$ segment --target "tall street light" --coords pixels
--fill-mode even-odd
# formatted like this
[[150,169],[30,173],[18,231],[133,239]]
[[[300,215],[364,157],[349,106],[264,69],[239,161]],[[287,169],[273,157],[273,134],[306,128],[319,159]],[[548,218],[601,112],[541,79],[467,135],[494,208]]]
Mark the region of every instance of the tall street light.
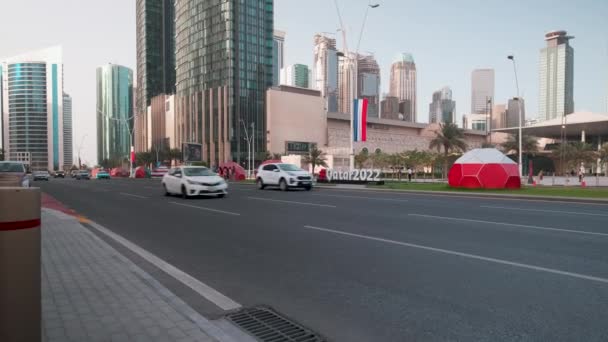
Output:
[[85,139],[88,135],[89,134],[84,134],[81,139],[80,144],[78,146],[78,161],[79,167],[78,165],[79,171],[81,168],[81,150]]
[[99,109],[97,109],[97,113],[102,116],[109,120],[121,123],[125,125],[129,134],[130,151],[128,156],[129,160],[130,168],[130,178],[135,178],[134,167],[133,163],[134,145],[134,135],[135,125],[129,125],[129,121],[134,120],[138,115],[135,114],[130,117],[126,118],[114,118],[109,116],[104,113]]
[[241,119],[240,121],[243,126],[245,133],[245,138],[244,138],[247,143],[248,149],[248,178],[251,178],[252,162],[252,143],[254,143],[254,136],[253,132],[255,125],[254,127],[254,122],[251,123],[252,134],[250,135],[244,121]]
[[522,151],[522,120],[521,115],[522,117],[521,99],[519,93],[519,89],[517,71],[515,59],[513,55],[509,55],[507,58],[512,61],[514,72],[515,77],[516,87],[518,106],[518,129],[519,141],[518,143],[519,147],[518,149],[519,153],[518,158],[520,178],[521,178],[523,174]]

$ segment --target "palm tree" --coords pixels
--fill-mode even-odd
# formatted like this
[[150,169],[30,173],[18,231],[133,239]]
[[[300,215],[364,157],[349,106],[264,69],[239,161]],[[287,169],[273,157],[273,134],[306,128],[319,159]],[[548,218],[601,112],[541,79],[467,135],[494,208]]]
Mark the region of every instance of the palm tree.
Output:
[[563,172],[567,172],[567,169],[578,170],[581,165],[594,163],[598,158],[602,160],[602,153],[595,150],[592,145],[584,142],[570,142],[561,146],[557,146],[552,152],[551,157],[554,161],[560,163],[559,167],[561,168]]
[[444,168],[443,172],[444,178],[447,178],[448,158],[450,152],[463,152],[467,149],[467,145],[464,139],[464,130],[459,128],[453,123],[444,123],[440,125],[440,130],[435,132],[436,135],[429,144],[429,149],[436,149],[439,153],[443,147],[444,157]]
[[[608,143],[604,143],[598,152],[598,158],[600,159],[600,163],[605,166],[608,162]],[[605,176],[608,176],[608,167],[606,167],[605,170]]]
[[[507,140],[501,145],[504,152],[508,154],[513,151],[515,155],[519,155],[519,135],[517,132],[516,134],[512,134],[508,136]],[[534,153],[538,151],[538,141],[536,137],[531,136],[523,134],[522,137],[522,153]]]
[[315,167],[318,166],[327,167],[326,160],[326,153],[321,150],[319,150],[316,146],[311,149],[310,150],[308,154],[304,156],[303,162],[307,164],[311,164],[312,168],[313,175],[315,171]]

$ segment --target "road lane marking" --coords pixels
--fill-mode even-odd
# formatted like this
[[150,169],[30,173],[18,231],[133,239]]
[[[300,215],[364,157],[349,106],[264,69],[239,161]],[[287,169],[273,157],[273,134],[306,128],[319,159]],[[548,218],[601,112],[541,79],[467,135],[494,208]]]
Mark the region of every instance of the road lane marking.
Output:
[[589,231],[585,231],[566,229],[546,227],[519,224],[500,222],[488,221],[472,219],[459,218],[438,216],[431,215],[417,214],[407,214],[409,216],[438,219],[441,220],[449,220],[467,222],[479,223],[497,225],[518,227],[522,228],[540,230],[554,231],[572,233],[592,235],[601,236],[608,236],[608,233],[593,232]]
[[396,245],[419,249],[425,250],[433,252],[457,256],[505,265],[549,273],[581,279],[599,282],[608,284],[608,279],[604,278],[566,271],[538,266],[483,256],[450,250],[415,244],[382,238],[330,229],[312,226],[304,226],[304,228],[340,235],[381,242]]
[[340,195],[317,194],[315,194],[317,193],[313,194],[310,195],[317,196],[331,197],[342,198],[365,199],[375,200],[384,201],[406,202],[410,201],[406,199],[401,199],[381,198],[370,197],[360,196]]
[[336,206],[334,205],[320,204],[316,203],[302,202],[283,200],[271,199],[266,198],[254,197],[248,197],[249,199],[274,202],[304,205],[315,206],[332,208],[336,208]]
[[169,202],[169,203],[181,206],[198,209],[207,211],[219,213],[236,216],[240,216],[241,214],[233,212],[226,211],[215,209],[204,207],[197,206],[191,205],[175,202]]
[[225,296],[216,290],[172,265],[159,258],[153,254],[106,228],[94,222],[87,223],[95,229],[104,234],[165,272],[190,288],[208,300],[224,310],[232,310],[239,309],[242,305]]
[[142,199],[148,199],[148,197],[138,195],[127,193],[120,192],[120,194],[124,196],[128,196]]
[[608,214],[591,213],[585,212],[580,212],[564,211],[556,210],[536,209],[518,208],[512,207],[490,206],[480,206],[481,208],[498,209],[507,210],[528,211],[535,212],[556,213],[567,214],[580,215],[597,216],[608,217]]

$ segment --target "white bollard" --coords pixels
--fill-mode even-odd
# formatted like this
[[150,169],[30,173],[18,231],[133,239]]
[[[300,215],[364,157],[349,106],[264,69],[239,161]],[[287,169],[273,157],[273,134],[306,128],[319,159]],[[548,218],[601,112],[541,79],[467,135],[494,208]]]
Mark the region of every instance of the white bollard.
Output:
[[0,188],[0,341],[41,341],[41,240],[40,221],[41,197],[39,188]]

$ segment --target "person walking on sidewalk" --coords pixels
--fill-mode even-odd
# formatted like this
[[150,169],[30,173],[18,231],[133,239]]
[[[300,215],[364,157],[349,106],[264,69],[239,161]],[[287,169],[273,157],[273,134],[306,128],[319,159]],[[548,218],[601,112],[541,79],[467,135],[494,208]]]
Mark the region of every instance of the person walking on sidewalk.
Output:
[[585,169],[583,165],[581,165],[579,171],[579,182],[582,182],[584,178],[585,173]]
[[408,172],[408,181],[411,182],[412,180],[412,175],[413,171],[411,167],[408,167],[407,174]]

